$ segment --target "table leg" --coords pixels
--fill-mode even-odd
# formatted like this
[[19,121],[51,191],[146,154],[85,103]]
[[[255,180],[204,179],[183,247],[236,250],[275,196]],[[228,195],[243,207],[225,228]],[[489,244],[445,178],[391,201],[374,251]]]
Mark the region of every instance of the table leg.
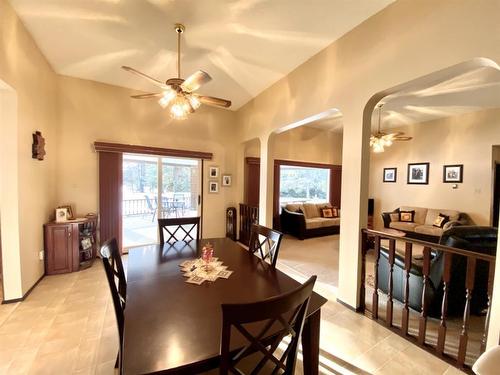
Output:
[[321,318],[320,309],[319,309],[307,318],[305,322],[302,334],[303,369],[304,375],[317,375],[319,370],[319,355],[320,333],[320,322]]

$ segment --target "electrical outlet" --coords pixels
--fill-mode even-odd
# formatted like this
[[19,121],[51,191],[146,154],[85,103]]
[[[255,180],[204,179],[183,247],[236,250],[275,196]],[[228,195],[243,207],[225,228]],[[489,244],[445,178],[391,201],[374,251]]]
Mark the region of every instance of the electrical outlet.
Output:
[[44,251],[42,250],[40,251],[39,252],[39,258],[40,260],[44,260]]

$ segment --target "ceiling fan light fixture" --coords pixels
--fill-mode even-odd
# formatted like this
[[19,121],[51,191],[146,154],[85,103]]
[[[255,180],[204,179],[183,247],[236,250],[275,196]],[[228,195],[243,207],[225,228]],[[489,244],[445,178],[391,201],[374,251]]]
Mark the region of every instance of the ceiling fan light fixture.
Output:
[[189,103],[186,98],[185,98],[181,96],[177,96],[174,100],[174,101],[170,109],[170,117],[176,120],[182,120],[187,119],[187,117],[190,112],[190,107]]
[[376,138],[378,139],[374,140],[372,146],[373,152],[377,153],[381,153],[384,152],[384,146],[383,142],[380,138]]
[[163,92],[163,95],[158,102],[159,103],[161,107],[165,109],[170,103],[177,95],[177,93],[173,90],[172,89],[168,89]]
[[201,101],[195,96],[193,95],[189,95],[188,97],[189,103],[190,101],[191,106],[194,110],[198,109],[201,105]]

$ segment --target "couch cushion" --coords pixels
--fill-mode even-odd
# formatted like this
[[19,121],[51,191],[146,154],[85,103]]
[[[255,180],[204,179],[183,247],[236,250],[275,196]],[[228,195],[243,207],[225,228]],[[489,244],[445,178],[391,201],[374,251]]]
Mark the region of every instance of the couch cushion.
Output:
[[304,203],[303,206],[303,211],[306,219],[315,218],[321,217],[321,214],[317,204],[313,203]]
[[415,211],[414,220],[415,223],[423,225],[425,222],[428,209],[427,208],[415,207],[407,206],[403,206],[399,208],[402,211]]
[[298,212],[299,209],[303,211],[301,203],[289,203],[291,204],[286,204],[285,207],[288,211],[294,212]]
[[459,219],[460,213],[460,212],[455,210],[433,209],[428,209],[424,224],[432,226],[435,220],[440,213],[444,215],[448,216],[450,221],[455,221]]
[[315,229],[323,227],[323,224],[325,219],[320,217],[315,217],[317,218],[306,218],[305,221],[306,229]]
[[418,233],[428,235],[437,236],[441,236],[443,232],[443,229],[430,225],[420,225],[414,228],[415,233]]
[[340,218],[325,218],[319,217],[317,218],[313,218],[305,219],[306,227],[306,229],[315,229],[319,228],[336,226],[340,225]]
[[340,218],[321,218],[323,219],[322,223],[322,227],[327,227],[336,226],[340,225]]
[[390,228],[406,231],[414,231],[414,228],[420,224],[409,222],[401,222],[397,221],[399,222],[392,222],[389,224]]

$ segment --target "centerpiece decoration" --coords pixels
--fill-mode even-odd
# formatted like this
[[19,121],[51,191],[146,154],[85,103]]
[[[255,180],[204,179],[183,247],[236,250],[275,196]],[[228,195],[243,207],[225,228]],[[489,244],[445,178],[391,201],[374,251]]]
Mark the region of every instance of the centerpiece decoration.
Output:
[[208,243],[202,248],[201,258],[183,261],[179,266],[184,277],[187,277],[186,282],[194,284],[200,285],[206,281],[212,282],[220,278],[228,279],[233,272],[227,269],[227,266],[224,266],[222,261],[219,261],[217,257],[213,257],[214,251],[212,244]]

